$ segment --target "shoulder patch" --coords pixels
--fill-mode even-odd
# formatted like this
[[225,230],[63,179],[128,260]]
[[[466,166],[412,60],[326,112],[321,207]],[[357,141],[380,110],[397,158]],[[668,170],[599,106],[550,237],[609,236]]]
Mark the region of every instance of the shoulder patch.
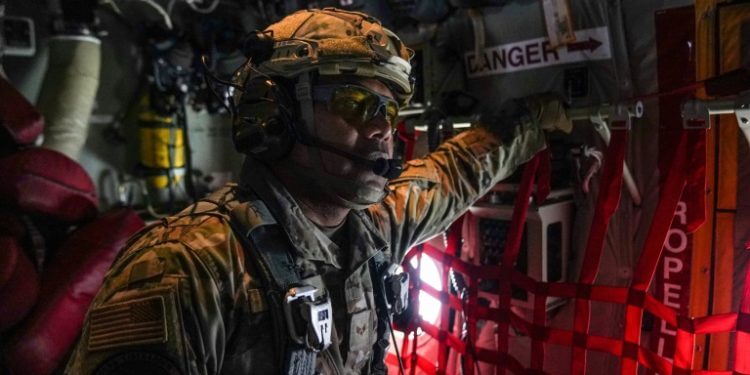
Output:
[[163,343],[167,341],[167,334],[164,296],[156,295],[124,302],[109,304],[93,309],[90,315],[90,329],[87,348],[91,351],[137,345]]

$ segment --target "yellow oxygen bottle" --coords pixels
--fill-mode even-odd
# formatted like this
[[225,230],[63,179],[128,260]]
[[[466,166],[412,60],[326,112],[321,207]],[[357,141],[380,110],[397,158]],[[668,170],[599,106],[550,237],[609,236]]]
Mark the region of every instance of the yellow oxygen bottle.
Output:
[[[150,105],[148,95],[144,95],[141,101],[141,110],[138,115],[139,153],[140,168],[147,183],[149,194],[156,203],[173,203],[182,196],[178,191],[184,192],[183,183],[186,171],[185,164],[185,147],[184,130],[178,125],[174,115],[163,115],[156,112]],[[165,202],[168,198],[169,202]]]

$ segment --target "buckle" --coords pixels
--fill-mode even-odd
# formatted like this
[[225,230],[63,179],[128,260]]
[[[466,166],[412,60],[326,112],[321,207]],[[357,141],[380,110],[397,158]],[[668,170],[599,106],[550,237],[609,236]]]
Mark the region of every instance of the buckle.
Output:
[[304,345],[311,350],[318,352],[324,350],[331,345],[332,311],[330,299],[327,293],[317,298],[315,296],[319,289],[309,285],[299,285],[289,289],[284,298],[284,311],[289,335],[292,341],[300,345]]
[[397,273],[396,272],[398,268],[395,264],[391,264],[383,277],[386,294],[386,299],[389,311],[399,316],[408,308],[409,278],[409,274],[405,272]]

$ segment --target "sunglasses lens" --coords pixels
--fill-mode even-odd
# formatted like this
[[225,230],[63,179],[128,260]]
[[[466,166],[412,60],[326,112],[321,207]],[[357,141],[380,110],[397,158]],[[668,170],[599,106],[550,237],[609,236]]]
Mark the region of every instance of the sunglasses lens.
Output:
[[393,128],[397,125],[397,120],[398,112],[399,108],[397,103],[392,101],[390,101],[386,103],[386,119]]
[[363,124],[379,114],[380,108],[384,108],[383,114],[388,122],[394,127],[398,111],[398,106],[395,101],[382,97],[363,88],[355,86],[343,86],[333,91],[329,105],[330,110],[340,116],[347,121],[358,124]]

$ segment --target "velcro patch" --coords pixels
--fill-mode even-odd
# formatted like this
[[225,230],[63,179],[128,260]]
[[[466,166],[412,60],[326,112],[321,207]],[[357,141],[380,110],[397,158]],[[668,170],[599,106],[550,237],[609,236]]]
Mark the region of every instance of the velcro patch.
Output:
[[245,236],[251,232],[256,228],[260,226],[276,224],[277,223],[273,216],[263,202],[255,199],[254,201],[244,202],[233,208],[231,212],[233,219],[237,220],[243,230],[245,230]]
[[267,310],[268,308],[262,293],[260,289],[248,289],[248,296],[250,312],[254,314],[263,312]]
[[90,351],[137,345],[163,343],[167,341],[167,334],[165,314],[165,304],[163,296],[158,295],[99,307],[91,311],[88,347]]

